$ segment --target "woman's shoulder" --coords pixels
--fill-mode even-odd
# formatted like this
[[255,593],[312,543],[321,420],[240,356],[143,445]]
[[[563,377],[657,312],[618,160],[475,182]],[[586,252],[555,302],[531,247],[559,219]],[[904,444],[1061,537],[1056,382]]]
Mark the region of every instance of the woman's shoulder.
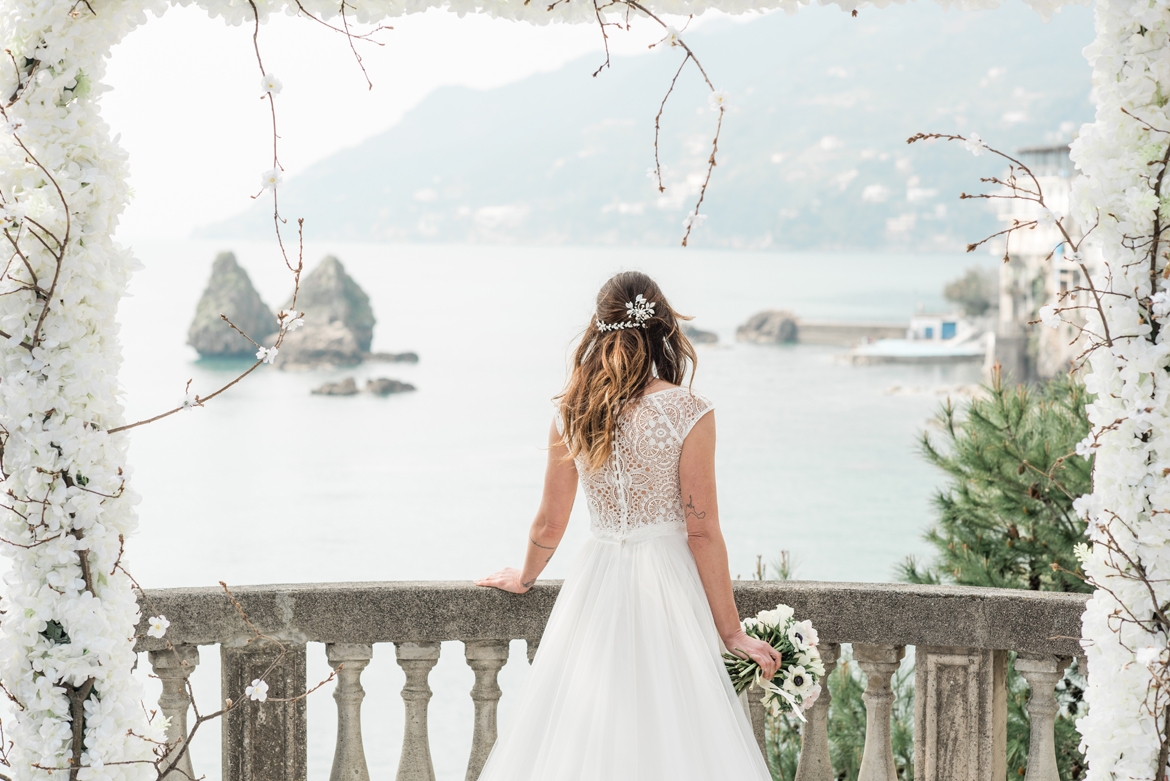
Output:
[[696,392],[690,386],[678,386],[663,382],[658,387],[651,386],[643,396],[644,399],[654,398],[664,402],[668,401],[673,405],[677,405],[682,407],[692,414],[701,414],[715,407],[714,403],[706,396]]

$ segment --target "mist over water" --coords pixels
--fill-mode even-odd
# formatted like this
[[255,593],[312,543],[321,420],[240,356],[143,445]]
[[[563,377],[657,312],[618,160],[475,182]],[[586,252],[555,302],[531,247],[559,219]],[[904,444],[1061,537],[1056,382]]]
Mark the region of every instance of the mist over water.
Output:
[[[926,554],[920,534],[931,518],[930,495],[941,478],[915,454],[915,442],[948,387],[980,381],[978,365],[854,367],[841,361],[842,349],[810,346],[763,347],[735,344],[734,328],[760,309],[784,307],[807,319],[906,321],[916,307],[939,308],[941,285],[981,258],[958,255],[767,254],[693,250],[334,244],[306,247],[306,271],[326,253],[336,254],[370,297],[377,317],[374,350],[419,352],[419,364],[370,364],[348,371],[291,374],[266,367],[202,408],[130,432],[133,485],[142,495],[140,532],[128,545],[129,566],[145,587],[336,581],[469,579],[520,561],[527,526],[538,504],[553,397],[563,384],[568,351],[590,316],[597,287],[614,271],[637,268],[656,276],[674,306],[720,336],[719,347],[700,346],[695,388],[716,402],[720,511],[734,574],[750,577],[758,553],[768,560],[792,550],[800,579],[886,581],[906,554]],[[190,377],[195,391],[206,395],[248,364],[198,361],[185,336],[216,251],[232,249],[273,311],[285,303],[293,284],[272,243],[187,241],[135,244],[143,263],[119,312],[126,359],[121,373],[129,421],[176,406]],[[432,677],[431,740],[438,779],[462,779],[470,746],[473,678],[459,643],[447,643]],[[402,728],[401,675],[390,646],[379,646],[365,676],[364,731],[372,776],[389,777],[397,763]],[[335,707],[326,689],[310,698],[310,777],[327,778],[333,750]],[[348,376],[397,378],[417,385],[418,392],[383,398],[310,396],[311,387]],[[588,529],[588,511],[579,500],[565,542],[546,575],[561,578]],[[527,668],[522,644],[514,643],[512,658],[501,674],[503,721]],[[197,772],[219,778],[218,729],[211,728],[192,745]],[[195,679],[201,703],[218,701],[218,652],[208,647]],[[323,647],[310,646],[310,682],[328,674]]]

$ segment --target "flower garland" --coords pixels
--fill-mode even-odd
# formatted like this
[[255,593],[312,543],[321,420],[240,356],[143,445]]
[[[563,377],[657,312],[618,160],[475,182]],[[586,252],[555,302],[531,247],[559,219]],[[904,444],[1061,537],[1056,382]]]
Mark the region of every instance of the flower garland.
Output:
[[[5,109],[0,144],[0,233],[14,254],[0,282],[0,403],[1,551],[11,559],[0,626],[0,678],[15,704],[7,735],[16,745],[10,759],[16,779],[143,779],[154,774],[154,741],[161,740],[166,726],[141,707],[142,693],[132,673],[134,632],[140,618],[130,579],[121,567],[124,540],[137,526],[124,437],[108,432],[124,423],[116,379],[121,360],[114,315],[136,262],[112,237],[128,198],[126,158],[99,114],[98,103],[109,50],[133,29],[167,7],[165,0],[4,0],[0,13],[0,105]],[[1117,335],[1138,334],[1092,356],[1098,474],[1095,494],[1081,505],[1101,530],[1114,514],[1135,530],[1132,542],[1154,577],[1168,578],[1167,525],[1154,522],[1154,512],[1170,511],[1170,492],[1160,470],[1170,466],[1170,411],[1162,376],[1169,352],[1164,333],[1149,341],[1150,319],[1142,314],[1154,290],[1139,260],[1142,249],[1126,248],[1126,237],[1149,235],[1155,211],[1167,206],[1150,197],[1151,149],[1166,140],[1119,111],[1126,107],[1156,127],[1170,126],[1163,96],[1170,95],[1167,0],[1139,3],[1098,0],[1098,40],[1091,48],[1101,102],[1097,120],[1076,145],[1075,156],[1085,174],[1081,208],[1111,215],[1099,228],[1113,271],[1113,287],[1132,285],[1136,299],[1109,298],[1104,316]],[[1154,666],[1166,659],[1165,643],[1110,623],[1116,599],[1139,607],[1148,597],[1127,581],[1094,597],[1086,614],[1092,711],[1082,722],[1093,778],[1153,778],[1158,731],[1143,708]],[[174,5],[197,5],[232,25],[248,24],[278,12],[334,18],[345,8],[350,21],[364,24],[433,7],[538,23],[600,21],[593,4],[490,0],[174,0]],[[777,9],[794,12],[810,0],[660,0],[646,5],[655,13],[685,15],[715,9],[730,13]],[[1098,552],[1085,564],[1088,573],[1112,582]],[[963,9],[995,7],[998,0],[939,1]],[[1029,0],[1038,13],[1050,15],[1060,0]],[[279,92],[279,80],[267,73],[265,91]],[[1157,323],[1167,325],[1169,307],[1158,304]],[[849,12],[868,3],[837,0]],[[272,188],[280,186],[279,170],[268,175]],[[167,631],[160,616],[150,631]]]
[[1088,410],[1093,432],[1077,451],[1083,455],[1096,454],[1093,493],[1076,501],[1077,510],[1090,521],[1089,534],[1094,546],[1081,548],[1084,573],[1097,588],[1083,617],[1083,640],[1089,668],[1088,714],[1078,721],[1091,779],[1162,779],[1166,772],[1168,628],[1159,618],[1170,596],[1170,479],[1170,392],[1167,296],[1166,229],[1170,206],[1162,180],[1170,150],[1170,5],[1164,0],[1133,2],[1098,0],[1096,7],[1097,40],[1085,50],[1093,68],[1098,101],[1095,123],[1084,127],[1071,152],[1082,173],[1074,191],[1074,207],[1081,225],[1096,225],[1094,241],[1104,254],[1104,270],[1094,281],[1104,294],[1100,312],[1091,311],[1089,326],[1107,341],[1090,354],[1086,387],[1096,396]]

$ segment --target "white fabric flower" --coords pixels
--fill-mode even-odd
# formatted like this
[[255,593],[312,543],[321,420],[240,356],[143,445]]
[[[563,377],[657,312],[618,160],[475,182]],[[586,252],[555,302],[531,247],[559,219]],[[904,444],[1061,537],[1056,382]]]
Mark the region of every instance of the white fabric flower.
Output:
[[153,616],[149,618],[149,627],[147,631],[147,635],[154,638],[161,638],[165,635],[170,623],[166,616]]
[[252,701],[264,702],[267,700],[269,685],[264,681],[260,679],[254,679],[251,684],[245,688],[245,693]]
[[265,347],[261,346],[256,353],[256,359],[268,364],[273,364],[278,354],[278,348],[274,347]]
[[1036,219],[1038,226],[1045,228],[1055,227],[1060,218],[1060,215],[1042,206]]
[[982,140],[978,133],[970,133],[968,137],[964,142],[964,147],[975,156],[981,156],[987,148],[986,144]]
[[264,172],[261,176],[261,181],[262,189],[269,190],[274,190],[282,184],[283,180],[283,176],[282,171],[278,168],[274,168]]
[[278,319],[282,328],[289,332],[291,332],[304,325],[303,314],[305,313],[293,310],[287,311],[281,311],[278,316]]
[[282,82],[274,75],[270,73],[264,75],[261,84],[262,91],[267,94],[279,94],[282,89]]
[[1055,329],[1061,325],[1062,319],[1054,307],[1050,305],[1045,305],[1039,308],[1039,318],[1044,325],[1050,328]]
[[1134,654],[1135,660],[1140,666],[1149,667],[1159,661],[1164,650],[1153,646],[1147,646],[1137,649]]
[[1165,291],[1161,291],[1151,296],[1151,305],[1152,315],[1157,318],[1164,319],[1170,316],[1170,292]]
[[728,105],[728,93],[723,90],[715,90],[708,95],[708,102],[709,106],[712,111],[721,111],[726,109]]
[[1073,550],[1074,557],[1080,562],[1082,563],[1089,559],[1092,554],[1092,548],[1087,544],[1082,542],[1074,545]]

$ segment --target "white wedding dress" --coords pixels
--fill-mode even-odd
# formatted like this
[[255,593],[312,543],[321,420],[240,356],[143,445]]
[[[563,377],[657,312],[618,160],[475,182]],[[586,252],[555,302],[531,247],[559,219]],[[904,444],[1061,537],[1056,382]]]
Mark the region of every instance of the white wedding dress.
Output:
[[479,778],[485,781],[772,781],[741,702],[734,692],[721,657],[723,649],[687,539],[678,468],[682,445],[692,426],[714,406],[685,388],[670,388],[631,402],[623,413],[610,458],[601,470],[590,474],[577,462],[591,517],[591,538],[578,555],[554,605],[514,717],[504,728]]

